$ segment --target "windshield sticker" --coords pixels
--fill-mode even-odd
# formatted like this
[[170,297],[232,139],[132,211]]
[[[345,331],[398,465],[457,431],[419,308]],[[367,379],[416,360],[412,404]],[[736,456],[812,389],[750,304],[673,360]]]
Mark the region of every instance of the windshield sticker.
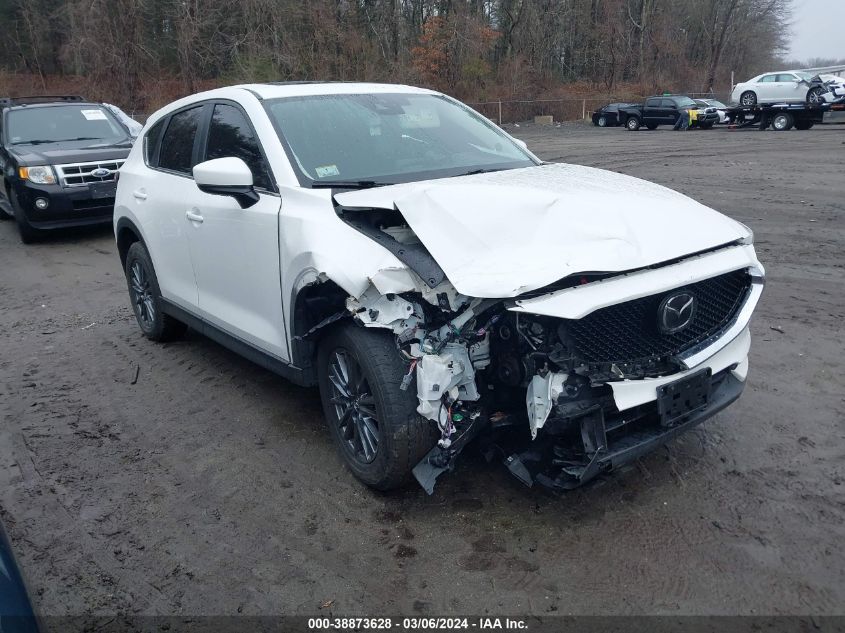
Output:
[[319,178],[323,178],[335,176],[339,176],[340,173],[336,165],[329,165],[325,166],[319,166],[315,168],[315,172]]
[[406,107],[405,113],[399,116],[400,125],[402,129],[412,129],[435,128],[440,126],[439,118],[436,112],[431,109],[411,107]]
[[106,114],[101,110],[81,110],[81,114],[89,121],[100,120],[107,120]]

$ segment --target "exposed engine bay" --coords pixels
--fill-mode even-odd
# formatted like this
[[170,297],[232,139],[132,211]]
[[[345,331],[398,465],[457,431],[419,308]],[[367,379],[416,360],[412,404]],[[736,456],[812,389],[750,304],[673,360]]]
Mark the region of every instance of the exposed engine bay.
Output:
[[[663,404],[634,407],[622,412],[617,409],[611,387],[612,383],[674,375],[686,369],[675,352],[708,339],[733,318],[746,300],[752,283],[746,269],[719,276],[719,290],[727,300],[706,304],[689,335],[660,335],[655,316],[668,299],[660,294],[600,309],[579,320],[514,311],[514,299],[475,299],[458,293],[396,210],[374,210],[342,219],[385,246],[417,274],[420,282],[414,291],[382,294],[373,284],[360,296],[346,298],[346,311],[362,326],[389,329],[395,337],[398,351],[408,368],[399,388],[416,390],[419,414],[438,426],[439,442],[413,472],[420,484],[431,494],[437,477],[454,467],[456,456],[475,438],[483,436],[482,449],[489,460],[499,458],[518,479],[529,486],[537,482],[559,490],[575,487],[612,466],[608,435],[637,432],[659,436],[676,426],[693,422],[693,414],[712,402],[711,396],[729,376],[726,369],[715,375],[709,370],[684,385],[685,408],[677,416]],[[563,280],[545,292],[584,286],[603,279],[608,275],[581,275]],[[711,289],[715,279],[688,285],[690,297]],[[655,428],[640,430],[637,424],[646,421]],[[740,393],[735,389],[726,396],[734,400]]]

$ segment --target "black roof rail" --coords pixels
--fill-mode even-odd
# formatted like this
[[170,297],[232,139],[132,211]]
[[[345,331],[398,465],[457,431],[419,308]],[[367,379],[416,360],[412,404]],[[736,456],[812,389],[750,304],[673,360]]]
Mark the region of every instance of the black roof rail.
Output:
[[33,96],[10,97],[0,98],[0,106],[11,106],[37,104],[46,103],[69,102],[86,102],[86,99],[78,95],[35,95]]

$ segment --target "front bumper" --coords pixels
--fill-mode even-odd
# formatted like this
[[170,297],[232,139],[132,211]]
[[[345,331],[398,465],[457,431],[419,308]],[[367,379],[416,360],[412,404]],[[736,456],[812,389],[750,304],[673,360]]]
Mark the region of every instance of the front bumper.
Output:
[[[105,223],[111,223],[114,207],[114,183],[102,183],[113,185],[94,187],[88,186],[64,187],[58,184],[52,185],[40,185],[24,181],[17,181],[14,186],[18,204],[16,212],[22,212],[29,224],[38,229],[49,229]],[[36,205],[37,199],[45,199],[48,204],[47,209],[39,209]]]
[[[732,370],[728,369],[713,376],[712,389],[707,406],[690,414],[673,426],[660,426],[656,402],[651,403],[638,412],[639,416],[632,429],[624,429],[625,421],[617,416],[604,417],[599,410],[593,417],[585,416],[581,426],[582,445],[575,447],[576,460],[571,457],[572,448],[568,446],[563,450],[553,442],[548,442],[545,452],[545,459],[538,460],[536,465],[531,463],[531,456],[515,456],[508,465],[512,472],[529,485],[535,482],[553,489],[566,490],[575,488],[586,483],[599,475],[619,468],[645,455],[717,414],[739,398],[746,384]],[[602,437],[605,443],[601,446],[589,446]],[[525,479],[526,473],[531,479]]]

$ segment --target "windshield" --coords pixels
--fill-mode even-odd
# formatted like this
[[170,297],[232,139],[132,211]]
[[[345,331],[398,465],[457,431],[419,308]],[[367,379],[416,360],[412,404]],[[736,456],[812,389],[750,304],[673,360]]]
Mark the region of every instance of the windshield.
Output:
[[812,79],[814,75],[811,74],[806,72],[795,72],[794,74],[798,76],[800,78],[804,80],[808,81]]
[[725,109],[727,106],[721,102],[716,100],[708,100],[705,102],[709,103],[710,106],[715,107],[719,109]]
[[62,105],[56,106],[22,108],[9,111],[7,121],[8,139],[11,144],[33,144],[80,140],[98,140],[116,142],[127,138],[127,132],[107,110],[96,105]]
[[696,107],[697,104],[691,98],[687,97],[679,97],[681,98],[676,98],[676,102],[677,106],[682,108],[691,107]]
[[373,184],[404,182],[464,174],[469,172],[527,167],[536,164],[527,153],[491,123],[469,109],[441,96],[425,94],[345,94],[285,98],[267,101],[266,106],[292,161],[301,173],[302,185],[317,186],[323,183],[369,181]]

